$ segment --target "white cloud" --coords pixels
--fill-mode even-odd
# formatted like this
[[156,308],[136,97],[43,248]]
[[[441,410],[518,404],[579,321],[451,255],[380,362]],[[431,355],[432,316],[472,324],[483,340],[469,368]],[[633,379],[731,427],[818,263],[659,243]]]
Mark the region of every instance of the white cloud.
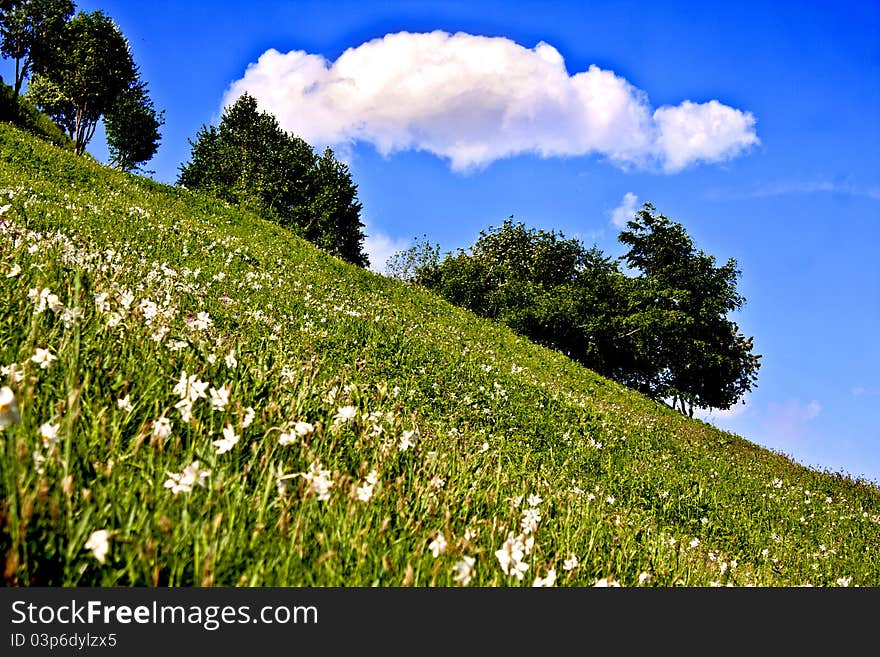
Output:
[[850,389],[852,396],[857,397],[867,397],[876,396],[880,395],[880,387],[872,387],[856,386]]
[[400,239],[396,239],[381,231],[370,230],[368,226],[365,229],[364,250],[368,256],[370,264],[370,269],[381,274],[385,272],[385,266],[389,257],[395,253],[409,248],[410,244],[409,240]]
[[695,416],[709,423],[714,423],[717,419],[722,421],[741,416],[750,408],[747,402],[746,403],[740,402],[727,409],[695,409]]
[[638,202],[638,197],[632,192],[625,193],[619,206],[615,208],[610,212],[611,222],[614,226],[622,228],[625,227],[628,221],[633,218],[636,211],[636,206]]
[[275,115],[282,126],[315,146],[372,143],[382,155],[407,150],[427,151],[447,160],[457,172],[482,167],[499,159],[529,152],[544,157],[599,154],[621,166],[658,167],[671,173],[698,162],[715,162],[731,158],[757,142],[752,115],[714,101],[700,104],[686,101],[676,107],[664,106],[652,112],[645,93],[611,71],[594,66],[570,76],[560,53],[544,41],[529,49],[505,38],[436,31],[429,33],[402,32],[375,39],[345,51],[335,62],[303,51],[280,52],[274,49],[266,50],[225,93],[224,105],[247,91],[257,99],[261,108]]
[[783,403],[772,402],[768,403],[766,412],[764,416],[764,428],[768,437],[772,436],[774,440],[785,440],[790,441],[799,439],[806,433],[808,423],[820,414],[822,407],[818,401],[813,400],[805,404],[795,400],[789,400]]
[[698,104],[688,101],[674,107],[665,106],[657,109],[652,116],[659,130],[657,144],[660,148],[665,169],[668,173],[678,171],[696,161],[715,162],[729,159],[751,146],[760,143],[754,131],[755,119],[751,113],[741,111],[712,100],[706,103]]

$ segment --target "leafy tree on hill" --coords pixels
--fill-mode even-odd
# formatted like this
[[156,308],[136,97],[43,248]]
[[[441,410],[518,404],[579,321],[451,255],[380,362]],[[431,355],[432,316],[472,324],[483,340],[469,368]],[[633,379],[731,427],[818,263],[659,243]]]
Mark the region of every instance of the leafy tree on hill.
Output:
[[480,315],[501,321],[534,341],[556,349],[596,371],[692,415],[694,408],[729,408],[755,385],[760,356],[752,354],[753,339],[744,337],[726,314],[740,308],[746,300],[735,290],[739,272],[733,259],[718,267],[713,257],[696,250],[685,230],[646,204],[618,239],[631,247],[623,259],[641,275],[629,276],[620,271],[618,261],[559,233],[531,229],[508,218],[501,227],[482,232],[473,247],[439,259],[439,248],[419,244],[391,259],[392,273],[436,291],[450,301]]
[[431,249],[419,244],[392,259],[393,266],[407,266],[415,271],[410,279],[436,291],[450,301],[483,316],[501,321],[534,341],[556,349],[608,376],[615,376],[624,368],[628,359],[625,339],[619,338],[621,318],[627,306],[627,281],[614,262],[596,249],[588,249],[578,240],[566,238],[560,233],[527,228],[523,223],[514,223],[511,216],[499,227],[483,231],[469,251],[461,250],[439,261],[438,247]]
[[111,164],[124,171],[135,171],[152,158],[157,151],[161,137],[159,131],[160,126],[164,124],[164,111],[157,113],[148,95],[146,83],[136,79],[129,87],[122,92],[104,117],[104,121]]
[[18,97],[24,81],[33,71],[38,72],[50,65],[51,56],[61,45],[60,40],[64,25],[74,12],[74,3],[69,0],[0,0],[0,54],[15,61],[15,78],[13,82],[14,96]]
[[742,336],[737,325],[726,315],[741,308],[746,301],[736,288],[740,272],[733,258],[718,267],[714,257],[698,250],[681,225],[656,212],[652,204],[646,204],[619,235],[619,240],[630,247],[624,257],[629,266],[642,271],[632,296],[628,324],[632,325],[644,366],[631,377],[630,383],[653,397],[669,399],[684,412],[692,415],[694,407],[727,409],[738,401],[756,382],[761,357],[752,353],[753,339]]
[[179,184],[189,189],[207,191],[225,200],[267,215],[280,224],[345,260],[364,267],[369,264],[363,249],[363,225],[360,220],[361,205],[348,167],[337,160],[329,148],[319,157],[305,140],[283,131],[273,115],[258,110],[256,98],[246,93],[224,110],[219,126],[202,126],[191,144],[191,160],[180,167]]
[[81,155],[91,138],[101,117],[111,110],[121,94],[134,85],[137,79],[136,69],[126,40],[112,20],[100,11],[80,13],[65,25],[62,36],[64,46],[57,49],[52,66],[43,71],[33,80],[29,94],[56,122],[67,130],[74,142],[74,152]]
[[99,10],[91,13],[81,12],[60,27],[51,53],[42,59],[29,84],[27,98],[48,115],[71,136],[74,154],[81,155],[92,138],[100,120],[104,119],[112,165],[131,172],[155,155],[160,139],[159,128],[164,122],[163,113],[155,110],[130,51],[128,42],[112,19]]

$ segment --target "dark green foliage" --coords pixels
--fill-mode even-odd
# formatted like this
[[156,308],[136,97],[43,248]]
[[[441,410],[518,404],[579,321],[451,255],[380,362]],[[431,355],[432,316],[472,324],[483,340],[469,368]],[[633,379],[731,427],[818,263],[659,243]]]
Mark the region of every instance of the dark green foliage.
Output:
[[642,272],[632,293],[629,323],[633,325],[640,353],[645,354],[647,366],[627,383],[653,397],[671,399],[692,415],[693,407],[726,409],[737,402],[756,382],[760,356],[752,354],[753,340],[740,334],[737,324],[728,319],[727,314],[741,308],[746,301],[737,291],[736,286],[740,273],[733,258],[722,266],[717,266],[714,257],[697,250],[682,226],[657,213],[652,205],[646,204],[619,235],[619,240],[631,248],[624,258],[630,266]]
[[146,83],[138,81],[122,92],[104,118],[108,146],[111,164],[124,171],[135,171],[145,162],[151,159],[158,149],[160,138],[159,127],[164,124],[164,111],[157,113],[148,95]]
[[627,350],[623,348],[621,320],[627,306],[627,282],[615,263],[596,249],[588,249],[578,240],[565,238],[561,233],[530,229],[521,223],[514,224],[511,217],[500,228],[483,231],[469,252],[462,250],[439,261],[438,251],[415,246],[409,255],[403,254],[392,259],[396,263],[412,262],[407,267],[416,271],[409,279],[438,292],[447,299],[480,315],[501,321],[520,333],[539,343],[552,347],[604,374],[611,376],[625,369]]
[[13,96],[18,97],[24,80],[34,71],[39,72],[51,65],[53,56],[63,44],[61,37],[64,24],[73,13],[75,5],[69,0],[0,0],[0,55],[15,60],[15,78],[13,82]]
[[739,273],[733,260],[717,268],[714,258],[696,250],[682,226],[655,212],[647,203],[618,239],[631,247],[624,260],[642,274],[633,278],[620,271],[618,263],[595,248],[587,249],[580,241],[506,220],[500,228],[483,231],[472,248],[439,259],[439,248],[419,244],[392,258],[391,275],[422,285],[481,316],[499,320],[534,341],[560,351],[600,373],[692,414],[694,407],[727,409],[749,391],[756,381],[760,356],[752,355],[753,339],[743,337],[726,313],[739,309],[746,300],[735,291]]
[[50,66],[35,75],[29,87],[28,96],[71,136],[76,154],[81,155],[93,135],[99,120],[113,108],[122,93],[137,83],[137,71],[126,40],[112,20],[100,11],[80,13],[64,25],[61,37],[62,46],[56,49]]
[[15,95],[13,88],[0,81],[0,121],[12,123],[45,140],[62,148],[71,149],[72,143],[63,130],[56,125],[50,118],[41,112],[23,97]]
[[266,215],[282,225],[343,259],[363,267],[369,264],[363,249],[363,225],[360,221],[361,204],[357,199],[357,188],[346,165],[338,161],[329,148],[320,156],[302,139],[284,131],[273,115],[258,110],[256,100],[248,94],[244,94],[225,110],[219,126],[203,126],[192,142],[191,161],[181,167],[178,183],[189,189],[207,191],[227,201]]

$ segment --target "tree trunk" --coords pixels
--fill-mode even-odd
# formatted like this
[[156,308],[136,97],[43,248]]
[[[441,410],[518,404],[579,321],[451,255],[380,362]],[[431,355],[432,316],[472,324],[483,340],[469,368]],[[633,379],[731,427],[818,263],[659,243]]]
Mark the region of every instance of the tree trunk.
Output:
[[20,59],[16,58],[15,63],[15,72],[14,95],[14,99],[17,100],[19,95],[23,80],[23,76],[20,72]]

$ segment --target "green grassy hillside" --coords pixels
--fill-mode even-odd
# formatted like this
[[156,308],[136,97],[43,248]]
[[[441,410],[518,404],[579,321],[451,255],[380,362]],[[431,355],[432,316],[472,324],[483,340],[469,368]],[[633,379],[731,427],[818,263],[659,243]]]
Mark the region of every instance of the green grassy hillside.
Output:
[[73,143],[69,136],[45,114],[40,111],[21,96],[15,97],[14,89],[3,82],[0,77],[0,121],[12,123],[41,138],[62,148],[72,150]]
[[659,586],[880,585],[880,490],[840,474],[809,470],[743,439],[678,414],[421,290],[351,267],[260,218],[211,199],[107,169],[2,124],[0,131],[0,358],[3,380],[16,399],[1,408],[0,546],[7,585],[227,585],[532,586],[535,582],[577,587],[605,583]]

